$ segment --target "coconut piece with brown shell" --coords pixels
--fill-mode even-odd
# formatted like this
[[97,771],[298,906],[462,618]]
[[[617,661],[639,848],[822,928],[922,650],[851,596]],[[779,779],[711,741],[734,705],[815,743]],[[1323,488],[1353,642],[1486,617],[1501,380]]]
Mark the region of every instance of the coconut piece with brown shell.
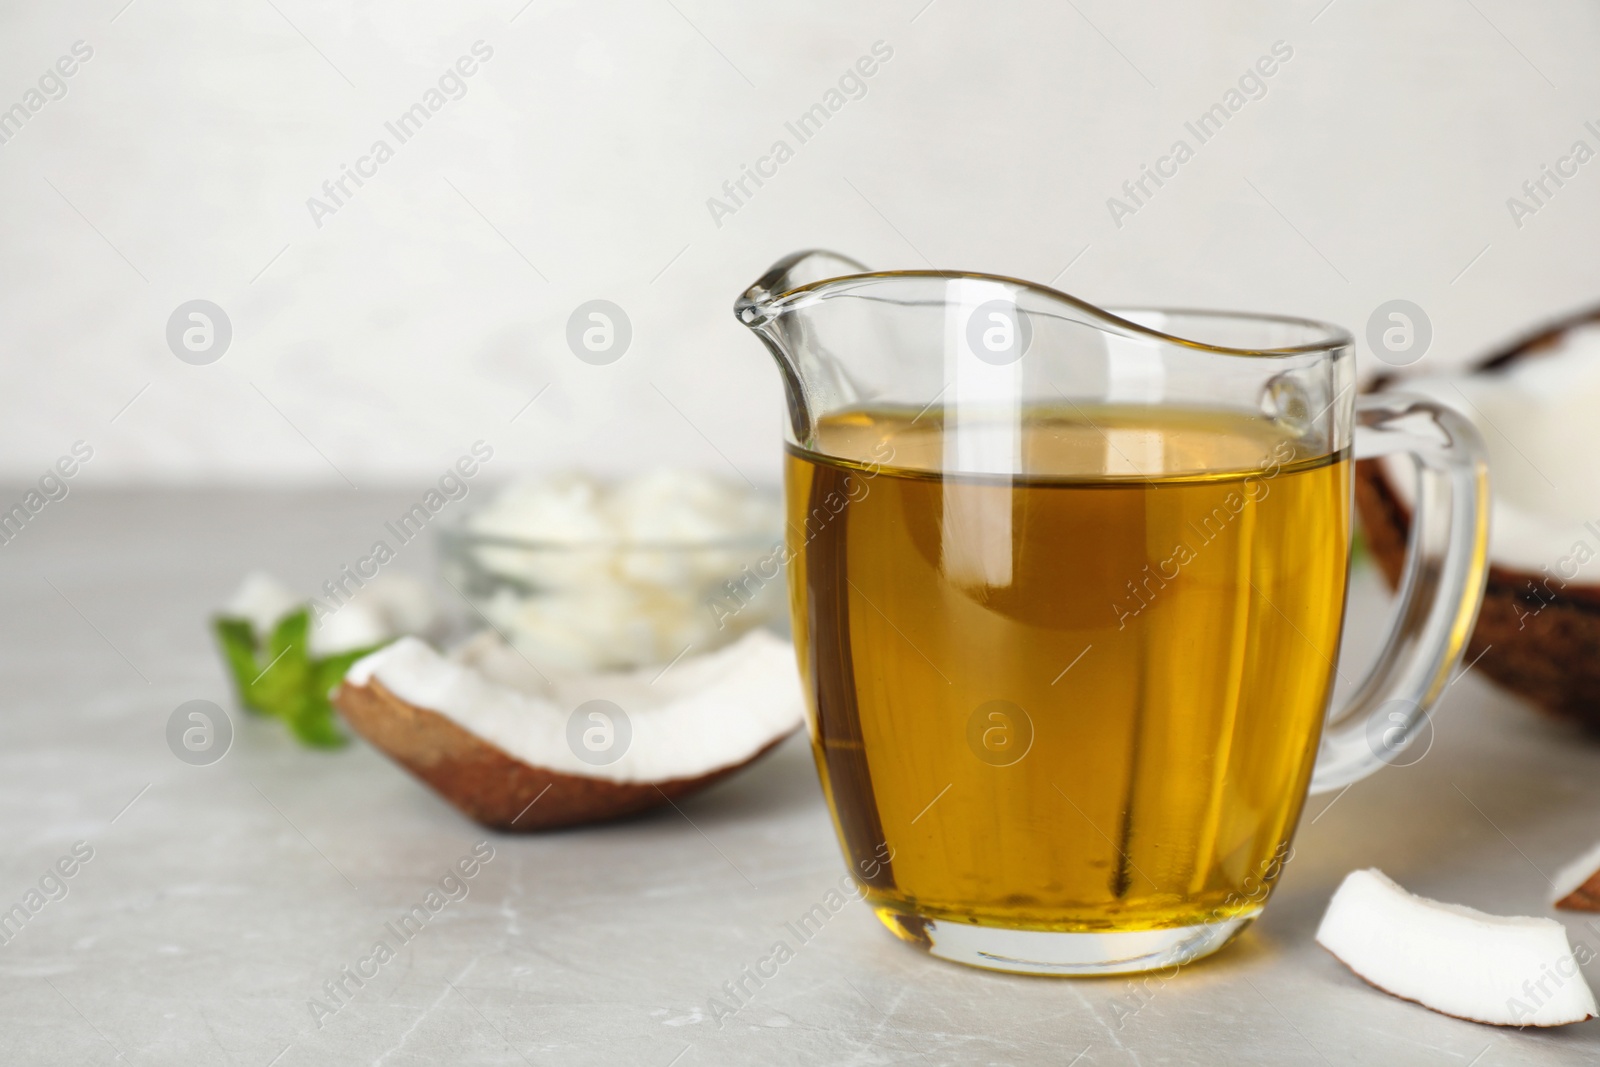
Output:
[[546,830],[625,817],[688,796],[752,763],[796,730],[802,720],[802,699],[790,644],[760,630],[723,649],[662,668],[599,675],[544,677],[489,632],[447,656],[414,638],[405,638],[355,663],[334,696],[335,704],[357,732],[475,821],[498,830]]
[[[1493,504],[1487,589],[1466,658],[1486,675],[1552,714],[1600,732],[1600,463],[1574,439],[1600,415],[1600,308],[1552,326],[1501,351],[1465,375],[1376,380],[1373,387],[1418,392],[1457,409],[1477,425],[1489,449]],[[1390,459],[1363,460],[1356,466],[1355,497],[1368,543],[1391,588],[1399,583],[1412,511],[1410,474]]]

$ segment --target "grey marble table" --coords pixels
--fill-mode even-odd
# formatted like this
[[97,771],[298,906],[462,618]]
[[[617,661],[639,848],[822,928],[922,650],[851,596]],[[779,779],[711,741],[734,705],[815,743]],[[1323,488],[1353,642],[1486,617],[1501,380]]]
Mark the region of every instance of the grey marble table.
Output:
[[[190,698],[233,704],[202,621],[249,567],[265,567],[309,589],[363,550],[403,493],[120,493],[84,487],[46,509],[0,555],[4,603],[0,700],[0,910],[46,883],[51,899],[0,950],[0,1059],[6,1063],[295,1064],[1048,1064],[1393,1063],[1486,1067],[1515,1063],[1579,1064],[1600,1061],[1600,1021],[1552,1032],[1501,1031],[1443,1017],[1371,990],[1313,944],[1312,933],[1333,888],[1350,868],[1377,865],[1414,891],[1499,912],[1546,914],[1547,874],[1600,836],[1600,745],[1546,722],[1470,673],[1452,687],[1426,758],[1310,804],[1287,872],[1264,918],[1222,954],[1167,981],[1030,979],[978,972],[936,961],[890,938],[861,903],[847,904],[729,1019],[712,1019],[709,1003],[836,885],[843,869],[804,744],[793,740],[756,768],[682,805],[627,824],[538,837],[487,837],[494,855],[382,966],[369,962],[374,943],[486,836],[365,745],[323,754],[297,748],[274,724],[234,715],[238,736],[222,761],[199,768],[175,759],[163,736],[171,710]],[[1385,604],[1368,572],[1356,589],[1351,656],[1369,648]],[[76,847],[93,855],[64,880],[45,878]],[[1564,916],[1573,936],[1600,950],[1600,927]],[[409,546],[394,566],[429,572],[427,549]],[[357,987],[344,968],[378,972]]]

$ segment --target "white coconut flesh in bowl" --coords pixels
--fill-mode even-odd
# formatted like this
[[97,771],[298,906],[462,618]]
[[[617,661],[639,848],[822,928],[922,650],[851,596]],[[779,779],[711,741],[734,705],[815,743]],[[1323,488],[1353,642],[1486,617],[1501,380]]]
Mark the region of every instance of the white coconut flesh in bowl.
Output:
[[663,469],[614,484],[574,474],[514,483],[442,536],[443,577],[460,591],[485,623],[542,670],[596,671],[625,669],[669,662],[686,648],[703,654],[756,628],[781,626],[786,611],[782,512],[779,497],[699,472]]

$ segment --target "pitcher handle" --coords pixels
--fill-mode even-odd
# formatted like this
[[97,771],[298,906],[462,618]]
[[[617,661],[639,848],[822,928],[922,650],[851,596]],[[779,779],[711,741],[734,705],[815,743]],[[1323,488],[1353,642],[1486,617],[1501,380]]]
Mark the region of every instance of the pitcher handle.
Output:
[[1489,497],[1485,446],[1474,425],[1456,410],[1415,395],[1385,394],[1359,397],[1356,408],[1355,459],[1405,453],[1413,459],[1419,476],[1396,615],[1383,650],[1356,691],[1327,722],[1310,789],[1313,795],[1341,788],[1362,779],[1390,761],[1411,740],[1439,700],[1464,653],[1476,619],[1486,583]]

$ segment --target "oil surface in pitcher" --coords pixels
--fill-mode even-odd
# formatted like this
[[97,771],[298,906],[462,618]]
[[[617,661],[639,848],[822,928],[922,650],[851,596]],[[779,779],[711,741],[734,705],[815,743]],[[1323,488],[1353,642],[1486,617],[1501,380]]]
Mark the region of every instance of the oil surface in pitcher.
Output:
[[[1171,408],[1036,407],[989,427],[969,419],[950,432],[937,413],[860,409],[824,419],[810,448],[788,447],[786,485],[796,646],[810,701],[813,753],[853,872],[890,930],[914,938],[923,917],[1019,928],[1066,931],[1153,929],[1255,914],[1284,865],[1314,759],[1340,641],[1349,539],[1349,463],[1344,455],[1315,454],[1269,421],[1242,415]],[[974,461],[1011,474],[941,474]]]

